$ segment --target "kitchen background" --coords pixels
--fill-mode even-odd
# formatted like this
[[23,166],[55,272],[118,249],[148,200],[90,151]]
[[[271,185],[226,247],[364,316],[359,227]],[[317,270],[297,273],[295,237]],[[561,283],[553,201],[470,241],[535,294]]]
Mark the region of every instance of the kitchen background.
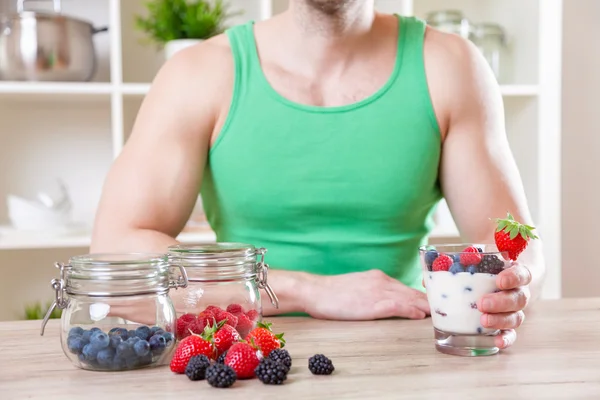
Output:
[[[47,78],[38,75],[35,82],[24,82],[23,69],[15,68],[14,57],[4,52],[11,33],[10,25],[0,23],[0,267],[3,276],[0,294],[0,320],[38,317],[37,301],[42,309],[54,296],[48,282],[58,274],[53,263],[88,251],[90,228],[105,175],[127,139],[142,100],[159,68],[181,42],[170,42],[165,50],[145,41],[149,36],[135,25],[136,15],[147,16],[146,0],[59,0],[24,1],[25,9],[51,11],[60,4],[63,15],[87,20],[96,28],[109,28],[92,35],[97,68],[89,82],[85,76],[85,64],[95,57],[82,58],[79,82],[39,81]],[[600,35],[600,2],[596,0],[375,0],[378,10],[425,17],[432,25],[464,35],[477,44],[496,73],[504,96],[508,137],[523,177],[532,212],[545,241],[549,272],[544,294],[545,298],[600,295],[600,270],[589,261],[596,233],[594,221],[600,219],[599,167],[600,159],[596,155],[600,136],[593,119],[594,95],[600,91],[600,49],[585,39]],[[225,21],[230,26],[250,19],[261,20],[286,9],[288,0],[230,0],[231,11],[244,11]],[[180,239],[185,242],[213,241],[215,237],[205,224],[200,203]],[[431,241],[457,241],[458,234],[447,208],[441,204]],[[18,12],[17,0],[0,0],[0,15],[8,16]],[[62,65],[61,53],[54,59],[48,59],[45,65]],[[49,34],[43,40],[53,40]]]

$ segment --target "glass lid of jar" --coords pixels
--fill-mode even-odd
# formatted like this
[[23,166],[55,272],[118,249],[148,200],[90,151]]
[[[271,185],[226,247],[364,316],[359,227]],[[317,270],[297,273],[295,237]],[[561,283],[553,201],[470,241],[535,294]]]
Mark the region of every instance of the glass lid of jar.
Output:
[[175,253],[195,255],[222,255],[226,252],[228,256],[239,254],[240,256],[257,254],[255,246],[249,244],[232,242],[231,243],[225,242],[220,243],[177,245],[170,246],[168,249],[170,253]]

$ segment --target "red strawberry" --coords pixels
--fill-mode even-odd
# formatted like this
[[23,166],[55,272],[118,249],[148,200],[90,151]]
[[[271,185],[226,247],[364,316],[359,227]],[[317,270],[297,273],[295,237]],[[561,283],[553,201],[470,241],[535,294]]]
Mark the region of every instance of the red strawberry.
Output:
[[247,342],[254,343],[266,358],[274,350],[285,346],[285,341],[283,338],[284,333],[278,334],[274,334],[271,328],[272,323],[267,323],[259,322],[256,328],[249,333],[245,339]]
[[179,374],[183,374],[191,357],[198,355],[204,355],[210,358],[214,358],[215,354],[214,348],[210,342],[199,335],[192,335],[183,339],[179,344],[175,351],[170,363],[170,368],[172,372]]
[[215,315],[217,322],[226,321],[225,324],[229,325],[235,328],[237,326],[238,322],[238,317],[237,317],[230,313],[226,311],[221,311]]
[[539,239],[532,231],[537,228],[531,226],[522,224],[514,220],[513,216],[509,212],[506,219],[496,219],[497,227],[494,235],[496,246],[499,251],[508,253],[509,259],[515,261],[528,245],[530,239]]
[[186,313],[178,318],[176,322],[176,334],[178,341],[190,335],[188,327],[191,323],[196,321],[197,318],[194,314]]
[[238,322],[236,328],[242,337],[246,337],[249,333],[254,327],[254,322],[249,319],[245,314],[240,314],[238,318]]
[[255,376],[254,369],[258,366],[259,362],[256,349],[246,343],[241,342],[233,344],[228,351],[223,364],[230,366],[236,373],[238,379],[247,379]]
[[460,263],[465,266],[477,265],[482,261],[482,257],[477,248],[473,246],[470,246],[463,250],[463,253],[460,254]]
[[229,304],[231,305],[227,306],[226,311],[234,315],[238,314],[243,312],[243,309],[241,305],[239,304]]
[[241,341],[241,337],[236,329],[228,325],[224,325],[218,329],[214,335],[213,343],[219,355],[223,353],[229,349],[234,343]]
[[435,271],[448,271],[453,263],[453,259],[449,256],[444,254],[440,254],[434,261],[432,265],[432,270]]
[[246,314],[247,317],[252,321],[258,321],[259,317],[259,315],[258,311],[254,310],[249,310]]

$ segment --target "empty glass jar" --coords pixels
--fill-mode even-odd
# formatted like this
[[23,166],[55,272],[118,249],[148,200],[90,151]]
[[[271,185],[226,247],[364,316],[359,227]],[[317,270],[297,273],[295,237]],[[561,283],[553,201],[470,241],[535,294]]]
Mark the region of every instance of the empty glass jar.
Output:
[[469,21],[460,10],[440,10],[438,11],[432,11],[426,15],[426,21],[428,25],[441,31],[459,35],[467,39],[471,39],[471,30]]
[[243,243],[218,243],[205,245],[177,245],[169,248],[168,256],[171,266],[184,268],[189,282],[187,288],[178,292],[173,298],[177,316],[177,338],[181,339],[193,333],[202,333],[207,325],[218,323],[228,324],[234,327],[243,339],[251,331],[262,318],[261,289],[265,290],[274,307],[278,308],[278,299],[267,282],[268,266],[264,261],[266,249]]
[[154,254],[93,254],[72,257],[67,265],[56,263],[61,276],[51,282],[56,295],[55,302],[48,312],[42,326],[42,336],[50,314],[55,307],[62,309],[60,336],[64,353],[78,367],[89,370],[120,371],[165,364],[169,360],[175,344],[175,310],[169,295],[170,288],[182,288],[187,286],[187,278],[182,268],[177,274],[170,268],[166,255]]
[[502,70],[501,66],[506,54],[506,35],[504,30],[500,25],[491,23],[483,23],[474,26],[474,42],[482,53],[490,66],[497,80],[502,80]]

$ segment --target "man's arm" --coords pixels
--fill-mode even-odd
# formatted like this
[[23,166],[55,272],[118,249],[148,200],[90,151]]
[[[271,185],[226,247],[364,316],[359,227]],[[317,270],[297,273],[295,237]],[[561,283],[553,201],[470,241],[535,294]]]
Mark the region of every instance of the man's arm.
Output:
[[[474,45],[460,38],[429,29],[426,41],[425,62],[433,99],[444,138],[440,174],[443,193],[463,238],[469,242],[494,243],[495,218],[504,218],[508,211],[520,222],[534,225],[528,207],[520,175],[510,149],[505,130],[503,100],[497,83],[485,60]],[[528,286],[533,298],[539,297],[545,269],[541,248],[541,240],[533,240],[518,261],[527,267],[531,273],[531,282]]]
[[[92,237],[91,252],[166,252],[167,247],[177,243],[176,238],[189,219],[198,195],[209,148],[225,120],[231,98],[233,78],[233,62],[226,38],[221,36],[192,49],[182,51],[166,63],[157,75],[140,109],[129,140],[109,171],[97,213]],[[281,308],[275,312],[288,312],[302,310],[306,274],[280,271],[271,271],[268,279],[279,297]],[[265,311],[274,310],[264,292]]]
[[165,64],[158,74],[140,109],[130,137],[109,172],[105,183],[94,226],[91,248],[91,252],[150,251],[165,251],[167,246],[175,243],[175,238],[182,229],[190,215],[197,197],[210,140],[217,113],[216,105],[211,94],[219,92],[213,86],[217,83],[207,77],[213,74],[210,63],[198,62],[202,55],[211,58],[219,56],[220,51],[209,45],[200,50],[182,52]]

